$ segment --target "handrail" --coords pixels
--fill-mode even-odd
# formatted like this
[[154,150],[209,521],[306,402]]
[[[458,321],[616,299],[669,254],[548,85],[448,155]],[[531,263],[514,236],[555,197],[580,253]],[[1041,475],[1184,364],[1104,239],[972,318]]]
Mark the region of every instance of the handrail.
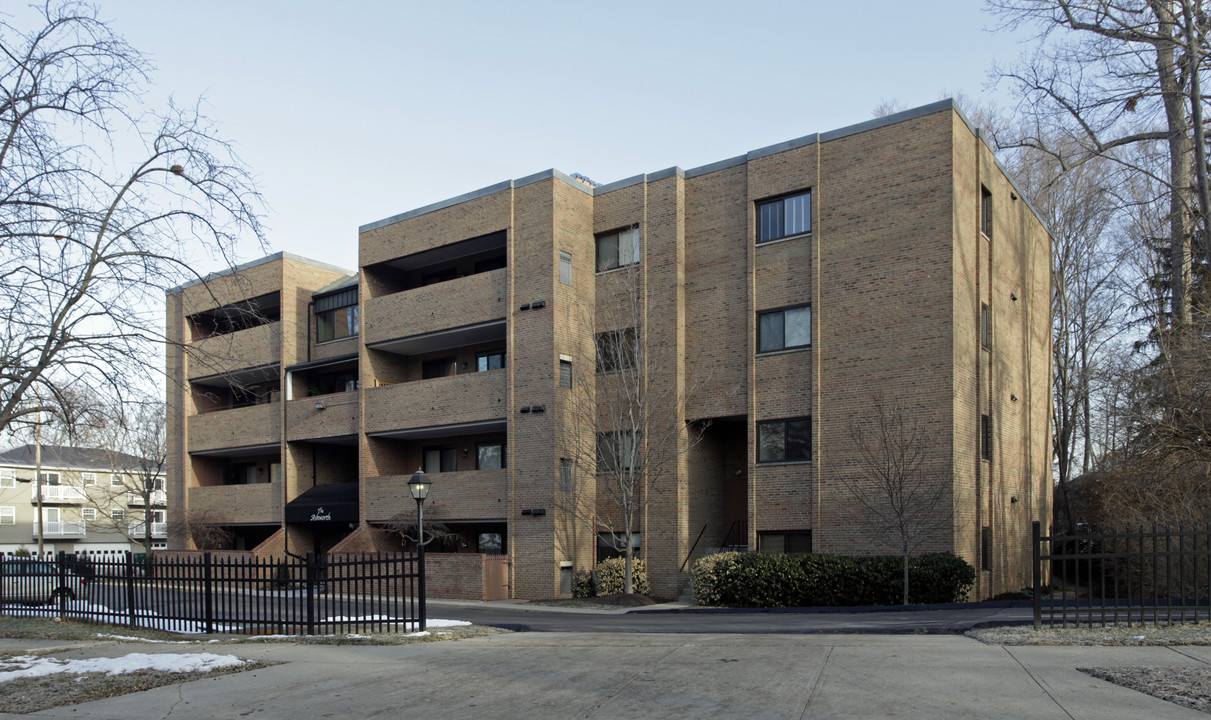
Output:
[[690,549],[679,570],[679,572],[684,571],[686,564],[692,555],[697,545],[707,528],[707,524],[705,524]]
[[745,545],[747,545],[747,519],[740,519],[734,521],[729,528],[719,549],[719,552],[724,552],[727,547],[734,544],[730,542],[732,539],[733,532],[737,527],[741,527],[741,533],[745,541]]

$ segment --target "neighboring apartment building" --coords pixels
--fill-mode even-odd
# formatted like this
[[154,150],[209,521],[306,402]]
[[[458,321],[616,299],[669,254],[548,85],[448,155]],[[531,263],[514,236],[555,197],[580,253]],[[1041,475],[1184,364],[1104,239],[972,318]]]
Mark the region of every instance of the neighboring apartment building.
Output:
[[[589,568],[621,527],[593,465],[568,448],[596,445],[598,463],[620,463],[633,447],[669,446],[667,467],[633,526],[657,596],[676,596],[694,559],[727,545],[769,552],[888,553],[869,539],[874,520],[851,495],[865,480],[854,428],[871,419],[878,404],[900,405],[929,431],[924,471],[943,486],[928,551],[954,551],[980,569],[976,598],[1030,583],[1030,522],[1050,518],[1050,238],[983,141],[950,100],[835,131],[812,135],[690,170],[674,168],[596,187],[553,170],[486,188],[361,227],[357,274],[280,253],[168,294],[169,336],[184,343],[169,350],[169,495],[190,521],[174,528],[171,547],[222,546],[268,552],[392,550],[415,511],[405,483],[419,466],[434,479],[425,517],[450,533],[431,563],[433,595],[496,596],[484,578],[503,566],[510,596],[535,599],[568,592],[572,570]],[[674,397],[631,432],[601,432],[612,390],[633,366],[647,402]],[[703,434],[695,445],[679,431],[688,425]]]
[[[153,472],[138,457],[103,449],[44,445],[41,452],[41,485],[33,483],[38,465],[35,445],[30,444],[0,452],[0,554],[11,554],[20,550],[36,553],[40,528],[45,552],[54,553],[63,552],[99,555],[144,551],[145,523],[151,522],[152,549],[167,548],[167,502],[163,474]],[[39,490],[42,504],[41,520],[38,513]]]

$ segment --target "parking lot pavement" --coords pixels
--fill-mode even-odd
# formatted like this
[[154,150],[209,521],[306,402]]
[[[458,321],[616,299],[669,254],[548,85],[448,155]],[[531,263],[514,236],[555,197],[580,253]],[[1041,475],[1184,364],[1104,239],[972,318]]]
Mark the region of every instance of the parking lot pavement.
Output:
[[[158,718],[368,718],[372,717],[477,718],[870,718],[874,717],[1019,718],[1206,718],[1203,714],[1092,678],[1076,668],[1094,666],[1143,665],[1205,666],[1206,653],[1188,653],[1162,647],[999,647],[955,635],[556,633],[510,633],[458,641],[396,646],[324,646],[270,643],[223,644],[220,651],[283,664],[17,717],[145,719]],[[182,652],[181,647],[104,644],[91,652]]]

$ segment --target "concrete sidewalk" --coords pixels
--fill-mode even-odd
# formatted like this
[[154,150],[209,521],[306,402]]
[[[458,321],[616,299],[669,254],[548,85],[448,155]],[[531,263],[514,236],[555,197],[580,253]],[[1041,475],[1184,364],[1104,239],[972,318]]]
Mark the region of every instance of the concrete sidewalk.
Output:
[[[254,643],[190,646],[105,643],[81,643],[54,653],[58,657],[120,656],[130,652],[215,652],[280,662],[277,666],[27,715],[1,717],[150,719],[171,718],[364,718],[379,717],[466,720],[470,718],[876,718],[1205,718],[1203,714],[1092,678],[1076,668],[1128,666],[1208,666],[1211,648],[1117,647],[999,647],[952,635],[795,635],[516,633],[459,641],[396,646],[305,646],[292,644]],[[4,640],[0,651],[16,652],[23,640]]]

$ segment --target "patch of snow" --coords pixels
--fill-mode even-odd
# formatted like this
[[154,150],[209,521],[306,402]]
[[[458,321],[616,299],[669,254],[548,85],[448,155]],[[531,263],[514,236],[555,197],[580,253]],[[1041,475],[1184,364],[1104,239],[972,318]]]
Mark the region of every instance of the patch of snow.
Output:
[[90,673],[101,673],[116,675],[146,670],[154,670],[170,672],[207,672],[217,669],[243,666],[249,662],[234,656],[206,653],[184,654],[158,654],[132,653],[118,658],[63,659],[22,656],[0,660],[0,682],[26,677],[44,676],[61,673],[77,674]]
[[102,638],[138,642],[158,644],[192,644],[192,641],[171,641],[113,634],[97,633],[95,637]]

